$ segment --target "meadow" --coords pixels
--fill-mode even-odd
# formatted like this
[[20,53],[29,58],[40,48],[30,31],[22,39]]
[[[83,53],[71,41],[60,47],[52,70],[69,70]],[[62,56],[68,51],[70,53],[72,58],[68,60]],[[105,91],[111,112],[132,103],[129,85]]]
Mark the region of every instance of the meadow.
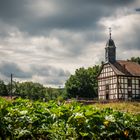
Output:
[[112,108],[112,109],[124,112],[127,112],[133,114],[140,114],[140,102],[129,102],[125,101],[127,102],[121,101],[123,102],[118,102],[103,104],[95,104],[95,106],[101,108],[99,109],[106,108]]

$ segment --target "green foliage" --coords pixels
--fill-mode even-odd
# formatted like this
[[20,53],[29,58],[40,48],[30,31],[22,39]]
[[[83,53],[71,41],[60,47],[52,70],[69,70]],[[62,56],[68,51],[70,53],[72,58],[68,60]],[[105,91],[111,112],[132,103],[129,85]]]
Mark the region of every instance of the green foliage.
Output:
[[140,64],[140,57],[131,57],[131,58],[126,61],[130,61],[135,62],[139,64]]
[[18,81],[15,85],[14,89],[15,87],[15,90],[14,95],[21,96],[19,97],[35,100],[43,100],[43,97],[44,99],[46,95],[46,91],[45,87],[42,87],[44,86],[38,83],[28,82],[18,83]]
[[56,88],[49,88],[45,87],[42,85],[38,83],[28,82],[23,82],[21,83],[13,81],[12,84],[12,94],[11,91],[11,83],[9,83],[6,85],[1,79],[0,82],[0,96],[13,96],[20,97],[25,99],[38,100],[42,101],[51,100],[58,100],[58,99],[62,100],[67,98],[67,94],[65,90],[66,89]]
[[78,97],[91,98],[97,97],[97,87],[98,89],[97,83],[97,79],[96,77],[99,71],[99,66],[96,66],[95,64],[95,66],[91,68],[90,66],[88,69],[82,68],[76,70],[75,74],[70,76],[70,77],[66,82],[65,87],[66,85],[66,89],[68,93],[69,98],[70,97],[74,97],[74,98],[78,96]]
[[3,96],[7,96],[8,95],[8,91],[6,86],[4,82],[5,81],[0,80],[0,95]]
[[35,139],[60,140],[58,139],[65,140],[90,140],[94,139],[99,140],[110,140],[114,139],[119,140],[138,140],[140,137],[140,115],[131,115],[127,113],[123,113],[109,108],[104,109],[100,109],[93,106],[85,106],[76,102],[72,102],[71,104],[67,104],[63,103],[59,104],[53,101],[47,103],[41,102],[37,102],[39,101],[33,102],[28,100],[18,99],[14,101],[10,102],[4,100],[0,98],[0,139],[12,139],[10,140],[18,139],[26,140],[27,139]]
[[58,99],[63,100],[67,98],[67,94],[65,90],[66,89],[61,88],[63,89],[59,88],[52,88],[48,87],[50,88],[46,88],[47,94],[46,95],[46,99],[49,100],[60,100]]

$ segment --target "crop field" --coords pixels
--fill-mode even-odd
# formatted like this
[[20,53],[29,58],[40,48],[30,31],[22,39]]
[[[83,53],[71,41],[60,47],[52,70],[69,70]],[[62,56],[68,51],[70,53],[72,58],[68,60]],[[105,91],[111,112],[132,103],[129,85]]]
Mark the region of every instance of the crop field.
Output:
[[[132,106],[130,110],[126,110],[125,107],[131,106],[131,103],[126,103],[126,105],[121,104],[123,109],[121,109],[121,105],[109,104],[102,105],[98,104],[92,105],[83,105],[76,102],[67,103],[61,102],[63,103],[58,103],[54,101],[46,102],[48,103],[42,102],[37,102],[39,101],[34,102],[29,100],[18,99],[9,101],[2,98],[0,98],[0,139],[13,140],[18,139],[27,140],[88,140],[130,140],[140,140],[140,114],[136,112],[139,111],[137,105],[139,108],[139,103],[132,103]],[[131,109],[134,110],[133,107],[136,109],[133,113]]]

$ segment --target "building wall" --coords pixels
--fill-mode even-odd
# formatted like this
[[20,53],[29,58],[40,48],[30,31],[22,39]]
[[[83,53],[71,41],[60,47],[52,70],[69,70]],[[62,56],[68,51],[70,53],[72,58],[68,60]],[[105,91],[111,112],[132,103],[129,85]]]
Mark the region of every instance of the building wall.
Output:
[[119,98],[117,96],[117,77],[114,72],[112,68],[111,68],[109,64],[105,64],[107,65],[104,65],[102,70],[98,78],[98,95],[99,99],[103,100],[108,98],[109,99],[115,99]]
[[119,87],[118,85],[119,90],[118,91],[119,99],[123,98],[122,99],[136,98],[140,97],[140,77],[129,77],[119,76],[118,79],[118,83]]
[[104,65],[102,70],[99,76],[98,77],[98,96],[100,100],[113,99],[125,99],[123,100],[131,99],[140,98],[140,77],[136,77],[118,76],[115,74],[113,70],[109,64],[105,64],[107,65]]

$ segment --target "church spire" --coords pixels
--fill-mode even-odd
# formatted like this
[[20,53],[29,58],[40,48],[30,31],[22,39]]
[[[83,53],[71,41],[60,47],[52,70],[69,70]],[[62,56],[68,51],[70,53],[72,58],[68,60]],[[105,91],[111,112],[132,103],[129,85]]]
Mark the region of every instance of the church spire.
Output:
[[111,31],[112,31],[110,26],[109,29],[109,35],[111,40]]
[[116,60],[116,47],[114,41],[113,42],[112,38],[111,34],[112,36],[111,32],[112,30],[110,26],[109,31],[109,40],[107,42],[105,50],[105,61],[107,62],[114,63]]

